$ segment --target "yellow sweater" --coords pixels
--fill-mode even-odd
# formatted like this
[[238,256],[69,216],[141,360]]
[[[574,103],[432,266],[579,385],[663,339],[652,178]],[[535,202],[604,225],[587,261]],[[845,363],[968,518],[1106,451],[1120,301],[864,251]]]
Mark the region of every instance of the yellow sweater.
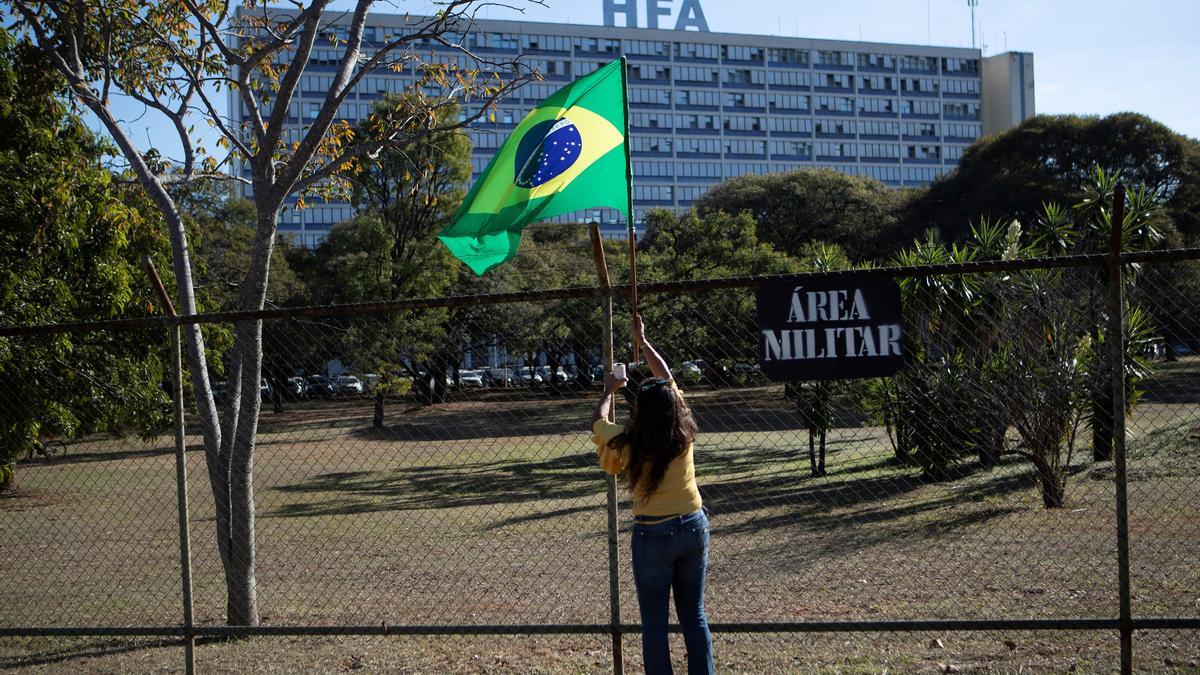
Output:
[[[659,486],[648,498],[638,490],[633,499],[633,513],[639,516],[671,516],[691,513],[701,508],[702,501],[696,485],[693,458],[693,446],[689,445],[686,451],[670,463]],[[614,449],[607,445],[610,440],[626,430],[624,426],[602,419],[594,422],[592,430],[601,466],[606,473],[616,475],[626,467],[629,457],[629,445]]]

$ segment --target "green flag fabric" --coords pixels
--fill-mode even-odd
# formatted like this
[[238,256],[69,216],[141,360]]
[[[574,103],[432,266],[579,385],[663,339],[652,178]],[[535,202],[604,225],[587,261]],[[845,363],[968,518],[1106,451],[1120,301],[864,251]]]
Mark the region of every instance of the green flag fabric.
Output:
[[479,276],[516,255],[523,227],[531,222],[588,208],[604,206],[620,210],[628,218],[629,188],[627,158],[623,60],[616,60],[552,94],[525,117],[494,156],[465,199],[452,223],[439,234],[440,240]]

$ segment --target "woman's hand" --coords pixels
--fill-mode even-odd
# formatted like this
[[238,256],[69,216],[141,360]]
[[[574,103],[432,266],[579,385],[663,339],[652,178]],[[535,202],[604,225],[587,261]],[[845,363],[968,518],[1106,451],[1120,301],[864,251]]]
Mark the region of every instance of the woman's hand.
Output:
[[635,345],[639,348],[645,347],[646,341],[643,321],[639,313],[633,316],[632,329],[632,335]]
[[604,385],[606,393],[610,394],[617,391],[627,383],[627,378],[616,379],[610,371],[605,373]]

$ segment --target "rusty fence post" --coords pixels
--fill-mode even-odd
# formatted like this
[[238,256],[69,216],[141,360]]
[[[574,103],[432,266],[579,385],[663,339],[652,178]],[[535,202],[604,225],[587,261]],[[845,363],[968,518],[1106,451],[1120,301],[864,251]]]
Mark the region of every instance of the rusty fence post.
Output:
[[1113,413],[1112,425],[1117,535],[1117,551],[1121,661],[1121,673],[1132,673],[1132,647],[1133,629],[1131,605],[1126,450],[1125,378],[1124,353],[1125,349],[1122,263],[1120,258],[1124,220],[1125,188],[1120,182],[1114,188],[1107,281],[1108,285],[1108,336]]
[[186,461],[185,421],[184,417],[182,353],[181,346],[181,328],[171,300],[149,256],[143,258],[143,264],[152,282],[167,315],[172,319],[171,334],[172,347],[171,362],[173,372],[172,391],[174,418],[173,422],[174,432],[180,556],[185,660],[185,672],[190,675],[195,671],[195,644],[190,547],[190,533]]
[[[610,627],[613,655],[613,672],[617,675],[622,675],[623,671],[618,544],[618,509],[615,477],[606,473],[606,497],[608,564],[610,611]],[[605,374],[611,372],[613,363],[613,317],[611,284],[608,275],[604,252],[597,225],[592,224],[589,230],[600,286],[604,292],[603,303],[602,343]],[[609,412],[609,421],[614,421],[615,401]]]

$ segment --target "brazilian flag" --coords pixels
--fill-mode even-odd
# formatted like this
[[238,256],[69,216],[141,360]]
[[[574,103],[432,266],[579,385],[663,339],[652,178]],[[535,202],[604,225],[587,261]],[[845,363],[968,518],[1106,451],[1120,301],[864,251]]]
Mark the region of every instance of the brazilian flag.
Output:
[[438,236],[454,255],[480,275],[517,255],[522,228],[531,222],[584,209],[602,206],[618,209],[629,218],[629,187],[624,62],[621,58],[557,91],[532,110],[520,123],[489,163],[466,197],[453,221]]

